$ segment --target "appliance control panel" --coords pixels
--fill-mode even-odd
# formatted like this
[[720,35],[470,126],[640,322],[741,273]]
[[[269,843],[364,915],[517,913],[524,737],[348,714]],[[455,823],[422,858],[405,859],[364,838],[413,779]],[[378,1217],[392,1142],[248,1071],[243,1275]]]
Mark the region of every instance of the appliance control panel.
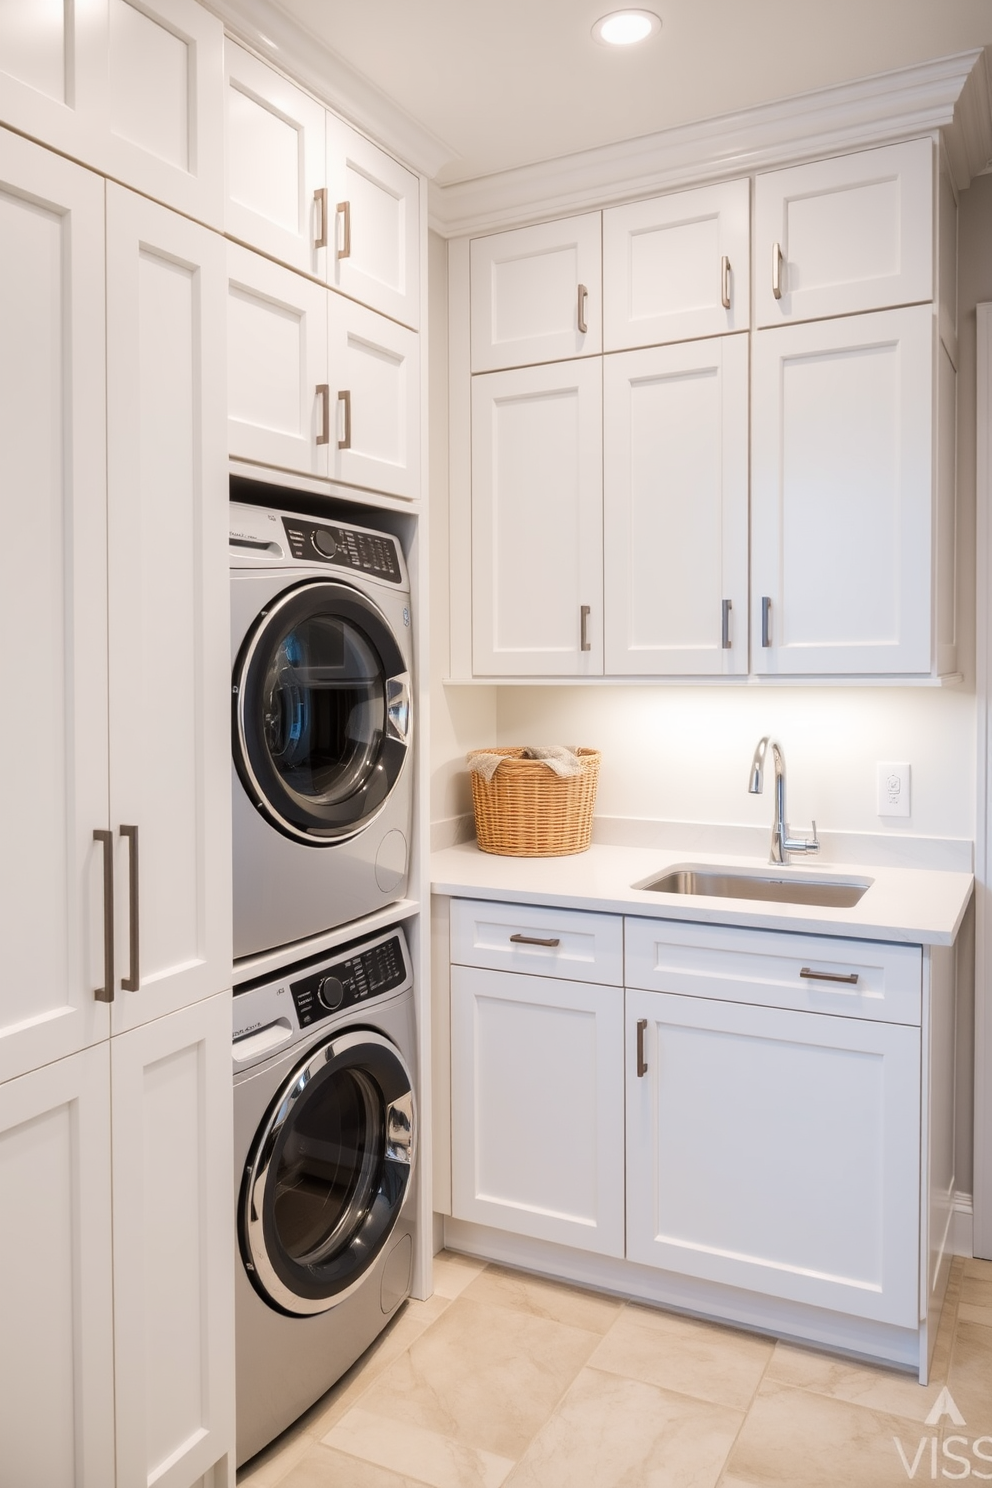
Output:
[[283,524],[293,559],[322,562],[354,571],[358,570],[373,577],[396,584],[404,582],[401,565],[398,559],[395,539],[389,535],[328,523],[315,523],[306,519],[283,517]]
[[406,964],[398,935],[394,934],[388,938],[356,951],[345,959],[333,961],[290,983],[291,990],[300,1027],[305,1028],[333,1013],[359,1005],[369,999],[393,991],[407,980]]

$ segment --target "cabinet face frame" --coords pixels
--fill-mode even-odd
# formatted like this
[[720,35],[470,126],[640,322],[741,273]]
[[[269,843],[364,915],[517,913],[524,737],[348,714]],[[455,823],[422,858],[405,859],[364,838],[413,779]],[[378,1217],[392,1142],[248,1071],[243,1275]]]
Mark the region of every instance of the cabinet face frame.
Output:
[[[602,350],[602,242],[601,213],[595,212],[471,240],[470,249],[471,371],[480,372],[599,354]],[[524,329],[535,317],[540,328],[535,332]],[[500,321],[508,316],[511,324],[501,334]]]
[[[452,1146],[452,1215],[617,1258],[623,1255],[623,996],[621,988],[455,965],[451,970]],[[542,1162],[552,1142],[558,1203],[541,1202]],[[487,1192],[487,1175],[506,1185],[504,1192]],[[590,1146],[574,1136],[573,1124],[585,1127]],[[488,1007],[490,1039],[481,1031]],[[494,1095],[502,1109],[492,1109]],[[577,1067],[583,1054],[590,1062]]]
[[[224,438],[225,398],[224,311],[226,292],[226,246],[216,234],[112,183],[108,185],[108,355],[111,813],[117,858],[118,987],[111,1018],[115,1034],[220,991],[230,983],[231,927],[229,683],[230,635],[227,562],[228,488]],[[138,825],[139,955],[135,968],[128,892],[133,848],[121,836],[121,824]],[[138,988],[121,985],[138,970]]]
[[[738,335],[605,356],[604,361],[604,588],[605,671],[607,675],[744,675],[748,666],[748,337]],[[682,644],[675,626],[682,624],[695,595],[686,592],[672,611],[667,590],[659,595],[659,574],[643,572],[655,552],[662,572],[669,563],[671,581],[709,588],[710,610],[694,645]],[[663,446],[663,458],[672,458],[671,476],[683,483],[667,485],[653,464],[649,477],[640,458],[638,434]],[[656,614],[668,612],[668,628],[655,645],[638,640],[638,617],[654,626]],[[656,413],[636,418],[639,403],[654,395]],[[665,425],[656,405],[663,398],[672,423]]]
[[[473,379],[472,503],[473,659],[475,675],[589,676],[602,674],[602,367],[598,358],[493,373]],[[542,499],[552,475],[561,470],[564,459],[569,465],[554,494],[559,508],[553,512]],[[531,552],[530,573],[521,580],[514,554]],[[541,635],[533,607],[542,604]],[[519,427],[511,429],[506,419],[514,417]],[[517,638],[505,639],[508,624]],[[526,642],[537,631],[536,644]],[[559,537],[565,548],[560,560]]]
[[5,283],[16,292],[17,315],[5,307],[4,432],[0,445],[4,489],[21,493],[6,517],[9,551],[30,555],[28,561],[8,564],[3,591],[10,635],[23,629],[23,616],[34,615],[34,673],[45,694],[21,696],[45,723],[33,765],[49,777],[41,802],[23,783],[23,742],[8,733],[12,756],[0,755],[12,793],[4,822],[11,877],[3,899],[7,989],[0,1015],[0,1081],[62,1057],[108,1036],[110,1010],[93,996],[105,979],[103,851],[92,835],[109,827],[107,767],[107,615],[104,252],[104,184],[92,174],[7,131],[0,129],[0,177]]
[[[777,326],[786,322],[831,317],[933,300],[933,229],[935,196],[933,139],[924,138],[757,175],[755,187],[755,314],[758,327]],[[887,236],[891,253],[888,270],[867,275],[857,256],[860,249],[882,243]],[[809,261],[810,252],[820,255],[821,283],[810,282],[814,270]],[[843,222],[838,218],[838,203],[847,196],[847,211]],[[773,293],[776,279],[780,295]]]
[[[757,332],[752,353],[753,397],[751,535],[751,605],[752,671],[760,676],[928,674],[931,668],[933,473],[932,455],[934,320],[932,305],[901,309]],[[822,541],[815,529],[816,506],[803,515],[789,509],[793,500],[807,501],[813,476],[822,481],[824,466],[810,455],[819,439],[824,459],[836,448],[851,462],[861,435],[853,423],[873,410],[868,398],[877,396],[879,416],[872,419],[872,430],[884,431],[881,415],[888,416],[894,443],[884,452],[880,442],[869,453],[877,459],[891,457],[881,476],[888,482],[896,527],[884,521],[867,455],[857,468],[867,470],[861,494],[835,481],[829,492],[846,501],[851,523],[873,517],[875,530],[850,528],[844,544],[854,569],[843,554],[829,573],[822,565]],[[872,621],[878,634],[865,638],[870,622],[852,623],[851,612],[861,598],[874,594],[874,575],[888,573],[889,612]],[[820,633],[803,636],[790,612],[789,585],[806,606],[805,625],[810,626],[815,596],[823,602],[816,621]],[[830,392],[848,400],[836,417],[851,423],[828,426]],[[857,387],[841,369],[844,358],[864,369]],[[885,380],[868,359],[888,356],[890,376]],[[845,446],[836,439],[837,429],[848,438]]]
[[[745,178],[610,208],[603,212],[603,350],[608,352],[719,335],[750,328],[750,180]],[[655,302],[654,314],[644,306]]]

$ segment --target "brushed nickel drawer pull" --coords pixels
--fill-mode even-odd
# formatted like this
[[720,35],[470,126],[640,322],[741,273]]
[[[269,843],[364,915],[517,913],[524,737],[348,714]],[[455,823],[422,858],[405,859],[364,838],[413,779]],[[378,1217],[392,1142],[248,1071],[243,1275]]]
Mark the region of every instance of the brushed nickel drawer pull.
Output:
[[129,927],[130,961],[128,977],[122,978],[121,985],[123,990],[132,991],[140,991],[140,899],[139,880],[138,825],[120,825],[120,835],[129,840]]
[[115,940],[114,909],[114,841],[112,832],[105,829],[94,829],[93,839],[103,846],[103,925],[104,947],[104,985],[94,991],[95,1000],[103,1002],[113,1002],[115,995],[115,977],[114,962]]
[[587,652],[591,650],[591,643],[588,636],[588,624],[591,611],[591,607],[587,605],[580,605],[580,651]]
[[731,290],[730,286],[731,266],[729,256],[723,255],[721,263],[721,302],[724,308],[728,310],[731,308]]
[[771,646],[771,610],[772,602],[770,597],[763,595],[761,603],[761,648],[767,648]]
[[350,200],[337,203],[336,212],[343,216],[343,239],[341,248],[337,252],[337,259],[343,259],[351,257],[351,213]]
[[314,191],[314,203],[320,214],[320,233],[315,235],[314,244],[314,249],[326,248],[328,245],[327,188],[323,187]]
[[648,1069],[644,1051],[644,1038],[647,1027],[647,1019],[639,1019],[636,1024],[637,1042],[637,1077],[642,1078],[647,1073]]
[[328,384],[322,384],[316,386],[316,395],[321,404],[320,428],[315,441],[316,445],[328,445],[330,438],[329,424],[330,416],[330,397]]
[[510,942],[517,944],[522,944],[539,946],[551,948],[557,948],[560,944],[560,938],[556,937],[552,938],[547,938],[531,937],[519,933],[515,933],[510,936]]
[[772,253],[772,289],[773,297],[777,300],[781,300],[783,291],[782,286],[783,253],[780,243],[774,242]]
[[731,638],[731,623],[732,601],[728,599],[722,600],[722,619],[721,642],[722,649],[731,649],[732,645]]
[[344,431],[343,436],[338,442],[338,450],[351,450],[352,428],[351,401],[351,390],[340,390],[338,394],[338,402],[343,404],[344,414]]
[[847,974],[834,973],[823,971],[815,971],[806,966],[800,969],[800,978],[855,985],[859,982],[859,973],[855,972]]
[[588,329],[585,317],[586,303],[588,295],[588,288],[584,285],[579,283],[577,298],[577,328],[580,334],[587,335]]

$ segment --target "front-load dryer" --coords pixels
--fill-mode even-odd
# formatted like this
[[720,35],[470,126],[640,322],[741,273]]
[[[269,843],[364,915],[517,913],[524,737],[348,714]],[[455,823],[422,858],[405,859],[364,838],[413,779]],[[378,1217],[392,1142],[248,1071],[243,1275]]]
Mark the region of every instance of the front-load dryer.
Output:
[[230,529],[233,729],[234,956],[238,959],[293,943],[357,919],[401,898],[406,891],[412,807],[411,621],[409,583],[402,550],[394,535],[352,525],[231,503]]
[[235,989],[233,1034],[235,1155],[237,1459],[239,1466],[292,1423],[339,1379],[376,1338],[409,1292],[412,1274],[416,1195],[415,1026],[412,973],[403,929],[393,928]]

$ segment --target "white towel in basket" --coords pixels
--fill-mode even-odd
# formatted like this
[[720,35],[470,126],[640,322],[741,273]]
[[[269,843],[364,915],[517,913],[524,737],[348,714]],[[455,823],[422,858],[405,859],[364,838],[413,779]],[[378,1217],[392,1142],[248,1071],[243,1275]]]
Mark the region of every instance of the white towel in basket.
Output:
[[[558,746],[543,747],[539,746],[524,746],[522,758],[541,760],[557,775],[564,778],[571,777],[581,773],[582,763],[576,751],[576,747]],[[468,758],[469,769],[480,774],[486,782],[490,782],[496,770],[507,756],[494,753],[481,752]]]

